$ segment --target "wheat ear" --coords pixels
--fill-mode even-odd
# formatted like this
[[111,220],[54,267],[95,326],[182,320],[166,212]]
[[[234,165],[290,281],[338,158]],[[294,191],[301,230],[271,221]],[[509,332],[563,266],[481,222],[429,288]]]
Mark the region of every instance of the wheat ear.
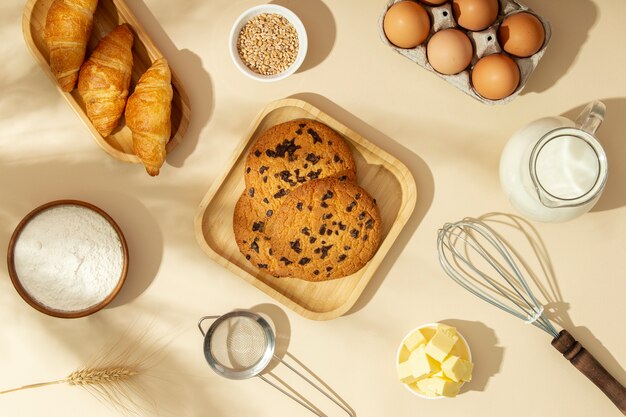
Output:
[[4,391],[0,391],[0,395],[21,390],[41,387],[51,385],[65,383],[76,386],[95,386],[121,382],[139,374],[138,370],[134,367],[108,367],[104,368],[90,368],[78,370],[73,372],[64,379],[28,385]]

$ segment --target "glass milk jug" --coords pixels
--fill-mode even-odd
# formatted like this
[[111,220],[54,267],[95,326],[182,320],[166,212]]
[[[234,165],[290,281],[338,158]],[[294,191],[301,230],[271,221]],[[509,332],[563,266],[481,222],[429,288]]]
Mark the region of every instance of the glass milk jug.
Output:
[[590,210],[599,198],[607,179],[607,163],[606,154],[594,135],[604,117],[605,105],[599,101],[594,101],[587,106],[574,122],[564,117],[548,117],[534,121],[517,131],[509,140],[502,153],[500,163],[500,179],[502,188],[514,207],[523,215],[533,220],[545,222],[558,222],[570,220]]

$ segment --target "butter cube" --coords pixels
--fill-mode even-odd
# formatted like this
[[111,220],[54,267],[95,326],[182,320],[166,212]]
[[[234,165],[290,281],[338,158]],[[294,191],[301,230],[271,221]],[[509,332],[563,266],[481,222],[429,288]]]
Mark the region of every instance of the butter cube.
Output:
[[441,366],[443,372],[445,376],[453,381],[457,382],[462,381],[470,381],[472,377],[473,363],[472,363],[457,356],[450,356],[442,362]]
[[436,392],[440,395],[448,397],[455,397],[459,393],[462,383],[452,381],[446,378],[432,378],[436,380]]
[[409,351],[412,351],[416,349],[419,345],[424,344],[428,341],[426,339],[423,335],[420,330],[417,330],[409,336],[405,341],[404,344]]
[[417,378],[413,376],[413,369],[412,365],[410,361],[404,361],[406,362],[399,363],[397,367],[397,371],[398,377],[401,382],[408,384],[415,382]]
[[417,381],[416,385],[419,390],[420,391],[424,394],[428,396],[432,396],[435,397],[439,394],[436,393],[436,383],[433,378],[426,378],[421,380]]
[[439,326],[435,334],[427,344],[425,349],[425,353],[440,362],[443,362],[446,357],[450,352],[455,344],[458,341],[458,337],[455,331]]
[[417,386],[421,391],[427,395],[436,396],[440,396],[453,397],[457,395],[461,387],[461,383],[452,381],[446,378],[436,377],[432,377],[417,381]]
[[456,335],[456,328],[452,326],[447,325],[442,323],[438,323],[437,325],[437,329],[445,330],[449,330],[451,333]]
[[413,376],[417,379],[421,379],[425,377],[429,376],[441,370],[440,363],[435,360],[427,355],[425,351],[425,345],[420,345],[417,349],[413,351],[409,357],[408,362],[410,362],[412,367]]

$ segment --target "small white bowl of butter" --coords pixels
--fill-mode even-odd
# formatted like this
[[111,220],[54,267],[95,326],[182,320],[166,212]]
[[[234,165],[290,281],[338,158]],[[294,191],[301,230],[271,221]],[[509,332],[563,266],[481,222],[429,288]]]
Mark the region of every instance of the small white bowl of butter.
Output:
[[464,383],[471,380],[473,368],[471,351],[466,340],[454,327],[439,323],[428,323],[411,330],[403,339],[397,351],[396,360],[396,367],[398,378],[408,391],[417,396],[428,399],[435,399],[455,397],[459,392]]

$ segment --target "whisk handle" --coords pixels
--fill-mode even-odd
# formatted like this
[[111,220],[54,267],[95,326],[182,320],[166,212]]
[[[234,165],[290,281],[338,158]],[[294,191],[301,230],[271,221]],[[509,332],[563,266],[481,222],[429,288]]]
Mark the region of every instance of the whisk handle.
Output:
[[558,336],[553,339],[551,343],[554,347],[582,373],[604,392],[607,397],[613,402],[624,415],[626,415],[626,388],[622,385],[596,360],[594,356],[590,353],[566,330],[561,330]]

